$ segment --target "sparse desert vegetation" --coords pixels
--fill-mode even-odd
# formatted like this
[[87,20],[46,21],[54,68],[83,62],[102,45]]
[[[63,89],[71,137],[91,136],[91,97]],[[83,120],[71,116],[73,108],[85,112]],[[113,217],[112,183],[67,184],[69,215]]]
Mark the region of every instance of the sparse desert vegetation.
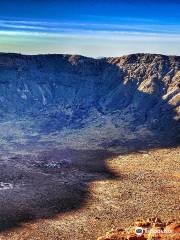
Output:
[[[55,171],[53,168],[48,171],[37,167],[29,173],[23,173],[27,180],[24,177],[24,187],[19,188],[15,187],[12,193],[13,201],[13,206],[9,193],[7,199],[7,192],[0,191],[1,197],[5,196],[5,203],[1,202],[1,212],[7,213],[9,207],[9,221],[14,227],[0,234],[0,240],[21,240],[41,239],[45,240],[77,239],[81,240],[88,239],[96,239],[112,229],[121,228],[125,229],[138,219],[146,219],[160,216],[163,223],[166,223],[174,218],[177,223],[179,219],[179,194],[180,190],[179,179],[179,166],[180,148],[169,148],[167,149],[161,149],[142,151],[134,153],[122,154],[107,158],[106,168],[109,173],[104,174],[104,170],[97,172],[94,170],[86,168],[86,172],[79,169],[78,165],[67,169],[64,175],[61,175],[59,169]],[[96,151],[91,154],[92,159],[97,157],[98,153]],[[99,152],[99,158],[105,153]],[[2,213],[1,215],[1,227],[2,225]],[[83,158],[85,153],[82,152]],[[80,156],[78,152],[78,160]],[[30,214],[34,214],[31,218]],[[29,220],[26,216],[30,216]]]

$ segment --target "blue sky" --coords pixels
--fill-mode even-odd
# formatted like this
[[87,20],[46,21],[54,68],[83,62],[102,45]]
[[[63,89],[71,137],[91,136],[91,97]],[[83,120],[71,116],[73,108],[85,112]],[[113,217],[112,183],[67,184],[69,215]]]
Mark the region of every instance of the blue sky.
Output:
[[53,0],[14,0],[10,1],[6,0],[0,0],[0,52],[14,52],[30,54],[45,53],[59,53],[78,54],[95,57],[108,56],[119,56],[132,53],[143,52],[180,55],[180,0],[133,0],[110,0]]

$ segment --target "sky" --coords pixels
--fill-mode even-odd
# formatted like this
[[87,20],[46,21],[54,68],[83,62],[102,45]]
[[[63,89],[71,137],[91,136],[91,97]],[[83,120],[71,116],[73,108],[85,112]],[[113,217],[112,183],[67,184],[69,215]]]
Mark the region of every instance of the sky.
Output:
[[0,52],[13,52],[27,54],[41,54],[52,53],[77,54],[94,57],[119,56],[135,53],[157,53],[171,55],[180,55],[180,0],[65,0],[0,0]]

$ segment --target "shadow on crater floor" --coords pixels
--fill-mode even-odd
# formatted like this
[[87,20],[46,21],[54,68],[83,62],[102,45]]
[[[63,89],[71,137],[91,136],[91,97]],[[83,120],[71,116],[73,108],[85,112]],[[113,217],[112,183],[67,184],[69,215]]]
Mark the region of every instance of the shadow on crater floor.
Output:
[[[179,123],[175,118],[176,115],[175,108],[166,101],[162,99],[163,93],[162,89],[164,88],[163,83],[159,81],[153,94],[149,94],[142,92],[137,89],[137,81],[132,79],[127,85],[121,84],[118,94],[113,97],[105,107],[117,111],[118,106],[122,105],[122,110],[127,109],[127,114],[133,115],[133,122],[131,126],[131,132],[136,131],[146,124],[149,130],[153,133],[153,137],[145,136],[141,139],[123,140],[121,139],[109,140],[108,133],[101,147],[105,150],[94,150],[89,146],[90,150],[59,149],[55,149],[39,151],[36,157],[30,155],[28,159],[19,158],[13,159],[9,159],[0,163],[0,183],[11,183],[13,187],[10,189],[4,189],[0,188],[0,230],[3,231],[19,225],[23,222],[44,218],[53,218],[58,214],[71,211],[83,207],[90,196],[89,187],[90,183],[104,179],[116,179],[121,182],[122,177],[117,175],[107,167],[107,160],[118,155],[150,149],[164,147],[173,147],[179,145],[179,133],[180,128]],[[123,152],[114,153],[109,150],[110,148],[121,146],[125,149]],[[108,98],[103,100],[106,103],[111,94],[106,96]],[[126,97],[119,99],[119,95]],[[121,126],[117,126],[118,132]],[[127,98],[123,93],[127,94]]]

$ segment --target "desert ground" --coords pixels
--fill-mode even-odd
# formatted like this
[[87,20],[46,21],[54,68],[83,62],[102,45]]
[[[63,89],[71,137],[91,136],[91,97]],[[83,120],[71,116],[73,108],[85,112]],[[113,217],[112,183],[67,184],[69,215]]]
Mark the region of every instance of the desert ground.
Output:
[[1,53],[0,58],[0,204],[0,240],[92,240],[102,236],[113,228],[125,228],[138,219],[154,218],[158,217],[164,222],[174,219],[179,220],[180,193],[179,170],[180,150],[179,146],[180,140],[180,90],[179,86],[180,78],[180,57],[155,54],[132,54],[120,57],[111,57],[95,59],[78,55],[58,54],[28,55]]
[[[21,167],[21,159],[15,158],[16,166],[12,163],[8,165],[4,163],[4,169],[1,161],[1,179],[8,179],[4,185],[1,183],[0,193],[1,197],[0,204],[0,221],[1,225],[0,240],[93,240],[103,235],[112,228],[123,228],[128,226],[138,219],[153,217],[160,217],[162,221],[167,222],[173,219],[179,220],[180,216],[180,167],[179,169],[180,150],[179,146],[172,148],[165,148],[145,150],[141,150],[134,152],[119,154],[114,154],[103,151],[68,151],[69,156],[74,156],[73,164],[57,166],[50,164],[52,153],[47,153],[43,157],[46,161],[46,165],[41,164],[41,159],[36,160],[31,167],[31,173],[27,165],[22,169],[18,168],[18,161]],[[66,160],[68,160],[68,154],[62,151],[60,152],[54,150],[53,153],[55,158],[66,155]],[[12,174],[6,175],[6,170]],[[85,158],[86,160],[85,165],[83,160]]]

